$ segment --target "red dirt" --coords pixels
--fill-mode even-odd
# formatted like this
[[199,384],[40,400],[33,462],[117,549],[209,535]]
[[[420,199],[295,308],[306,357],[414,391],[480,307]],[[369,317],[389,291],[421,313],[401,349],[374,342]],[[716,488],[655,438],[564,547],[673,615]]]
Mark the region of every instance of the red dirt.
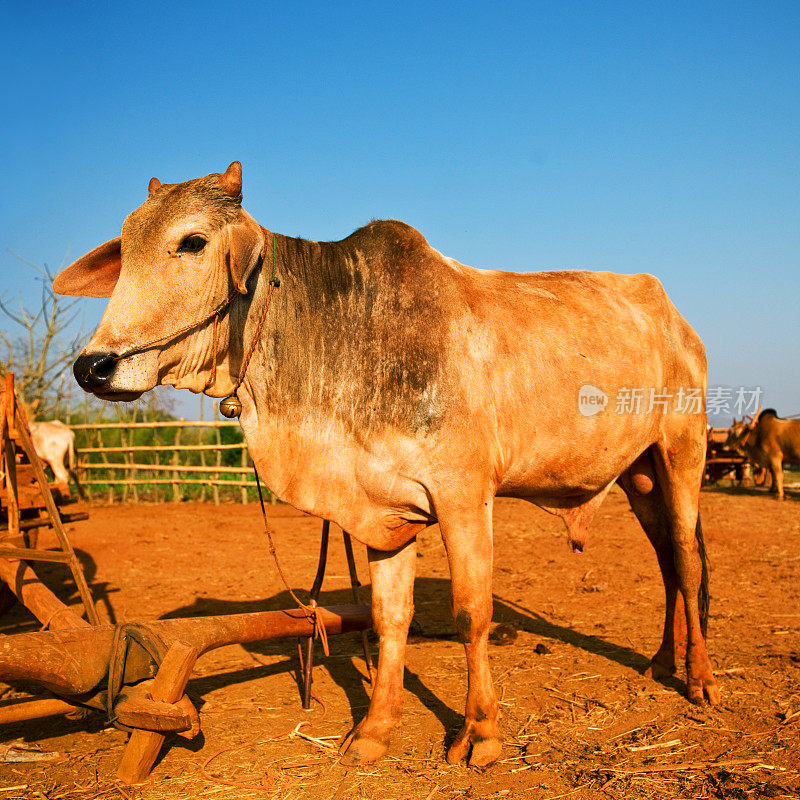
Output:
[[[500,762],[483,772],[444,763],[444,746],[460,726],[466,678],[462,647],[456,642],[448,608],[448,567],[437,527],[420,536],[415,625],[408,649],[404,724],[397,730],[388,756],[375,765],[345,771],[327,745],[338,739],[283,738],[221,755],[210,770],[230,780],[257,781],[269,770],[270,789],[233,789],[208,781],[199,773],[202,762],[216,751],[280,733],[320,714],[301,711],[296,681],[296,646],[292,641],[223,648],[202,657],[187,690],[200,710],[204,738],[191,744],[172,736],[147,785],[121,788],[113,778],[127,735],[106,727],[100,714],[80,720],[54,718],[6,726],[0,733],[0,743],[23,740],[62,755],[53,763],[0,764],[0,798],[249,798],[349,798],[433,800],[437,798],[797,797],[800,787],[800,511],[797,499],[779,503],[763,494],[705,491],[702,500],[703,521],[712,567],[712,600],[708,647],[723,689],[723,703],[715,708],[690,706],[683,697],[683,676],[659,684],[640,674],[660,641],[663,599],[655,556],[619,491],[611,494],[593,527],[584,555],[572,555],[558,520],[521,501],[498,500],[495,511],[495,624],[492,667],[501,702],[505,748]],[[70,527],[104,616],[123,621],[292,607],[269,558],[257,506],[166,504],[93,508],[90,519]],[[369,696],[357,634],[331,638],[331,656],[315,672],[315,692],[325,701],[327,717],[302,731],[313,737],[343,737],[365,711]],[[278,550],[295,586],[308,586],[314,578],[320,523],[283,506],[271,508]],[[322,603],[349,603],[349,584],[340,537],[334,534]],[[76,591],[59,566],[39,568],[58,595],[74,605]],[[28,612],[17,607],[0,620],[2,633],[37,629]],[[356,546],[360,576],[368,579],[363,548]]]

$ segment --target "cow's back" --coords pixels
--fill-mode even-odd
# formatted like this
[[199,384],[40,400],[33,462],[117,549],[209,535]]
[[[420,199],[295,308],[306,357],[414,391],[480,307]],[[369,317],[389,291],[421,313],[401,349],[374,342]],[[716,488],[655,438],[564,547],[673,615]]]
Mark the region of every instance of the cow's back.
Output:
[[764,412],[759,419],[759,446],[767,452],[771,451],[777,446],[781,453],[784,461],[795,463],[800,463],[800,419],[783,419],[772,413]]
[[[511,491],[526,483],[558,485],[568,467],[580,485],[596,486],[614,478],[619,454],[636,456],[657,438],[661,413],[647,413],[651,388],[661,399],[668,394],[674,403],[680,391],[693,389],[705,396],[706,355],[698,336],[677,312],[657,279],[649,275],[622,276],[606,272],[566,271],[523,274],[477,270],[457,265],[463,284],[461,311],[451,322],[452,373],[460,376],[460,398],[455,406],[493,429],[494,453],[503,484]],[[583,416],[577,403],[583,386],[606,394],[609,406],[597,415]],[[617,407],[617,402],[626,391],[642,392],[640,409]],[[601,451],[615,453],[614,463],[605,462]]]
[[[507,481],[559,482],[566,458],[576,459],[575,480],[586,486],[613,479],[615,466],[596,456],[597,442],[604,439],[605,450],[633,458],[655,440],[660,414],[615,414],[613,408],[590,418],[578,412],[578,392],[587,383],[613,397],[623,388],[677,392],[679,388],[705,390],[705,354],[697,336],[677,312],[654,277],[571,271],[520,274],[471,268],[439,253],[412,227],[396,221],[372,222],[342,241],[326,243],[292,240],[281,274],[282,288],[273,301],[275,326],[267,346],[264,390],[258,401],[276,419],[305,420],[303,426],[313,431],[333,414],[335,428],[361,448],[368,440],[405,439],[404,447],[433,463],[462,460],[465,451]],[[529,471],[533,462],[540,466],[532,479]]]

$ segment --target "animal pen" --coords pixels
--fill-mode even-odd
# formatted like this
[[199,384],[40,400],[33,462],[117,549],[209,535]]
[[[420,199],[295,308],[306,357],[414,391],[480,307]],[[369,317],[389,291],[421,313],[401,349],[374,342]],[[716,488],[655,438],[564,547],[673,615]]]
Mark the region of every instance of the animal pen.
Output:
[[[318,566],[308,605],[298,602],[297,609],[108,624],[101,621],[81,567],[64,528],[64,521],[77,519],[86,512],[66,513],[67,494],[52,491],[32,444],[24,412],[17,406],[11,372],[7,377],[0,429],[3,469],[3,491],[0,500],[0,581],[42,624],[41,631],[0,636],[0,681],[35,691],[26,698],[0,703],[0,724],[91,710],[107,715],[109,721],[132,732],[116,774],[122,781],[132,784],[146,780],[168,733],[193,738],[200,733],[200,718],[185,690],[197,658],[210,650],[234,643],[250,643],[285,637],[297,638],[304,708],[310,705],[315,636],[320,634],[325,650],[328,635],[360,630],[369,670],[369,655],[364,631],[371,626],[371,608],[358,602],[358,584],[350,539],[344,534],[354,604],[326,607],[317,606],[326,563],[329,526],[324,522]],[[59,600],[38,578],[30,562],[61,563],[71,571],[83,605],[82,617]],[[37,530],[52,526],[59,545],[56,550],[37,548]]]
[[238,422],[219,420],[215,402],[215,421],[191,421],[179,420],[140,422],[132,421],[85,423],[69,426],[76,434],[78,460],[76,466],[87,497],[111,503],[142,500],[153,501],[169,500],[176,502],[189,498],[201,501],[212,500],[216,505],[225,500],[246,503],[254,498],[256,484],[253,478],[253,467]]

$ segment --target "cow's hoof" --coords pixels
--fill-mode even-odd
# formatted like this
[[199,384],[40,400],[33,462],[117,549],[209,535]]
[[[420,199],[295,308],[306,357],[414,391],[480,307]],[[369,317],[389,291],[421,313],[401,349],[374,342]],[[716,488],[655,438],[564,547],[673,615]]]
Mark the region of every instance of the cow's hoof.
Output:
[[354,766],[373,762],[381,758],[388,751],[388,741],[383,741],[361,734],[356,730],[347,737],[340,748],[340,758],[339,763],[345,766]]
[[502,748],[501,740],[494,736],[480,736],[471,725],[465,725],[459,733],[447,753],[447,763],[456,765],[466,758],[471,749],[468,765],[475,767],[484,767],[496,761],[500,756]]
[[703,705],[707,699],[708,703],[713,706],[719,704],[721,697],[720,687],[710,672],[697,678],[689,678],[687,682],[688,689],[687,694],[688,700],[695,705]]
[[484,767],[496,761],[500,756],[502,749],[502,745],[499,738],[487,738],[473,742],[472,749],[469,760],[469,765],[475,767]]
[[655,680],[664,680],[674,675],[677,670],[675,663],[666,663],[654,657],[649,664],[644,673],[645,676]]

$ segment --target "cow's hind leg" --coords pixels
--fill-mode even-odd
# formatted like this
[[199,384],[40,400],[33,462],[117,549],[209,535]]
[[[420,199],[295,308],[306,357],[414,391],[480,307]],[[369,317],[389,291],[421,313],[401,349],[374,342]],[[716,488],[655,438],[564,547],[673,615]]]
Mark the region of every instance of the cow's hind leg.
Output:
[[[699,495],[705,456],[705,441],[704,420],[698,417],[676,415],[666,420],[662,437],[653,447],[655,473],[663,496],[673,549],[678,586],[683,598],[687,640],[686,659],[688,699],[695,704],[702,703],[705,695],[712,704],[719,702],[720,693],[707,652],[704,635],[705,626],[701,619],[701,600],[705,596],[705,555],[699,523]],[[703,608],[703,617],[708,613]]]
[[52,466],[56,482],[68,486],[69,482],[69,474],[64,465],[54,461]]
[[665,589],[666,609],[662,641],[646,671],[647,676],[660,679],[673,675],[685,657],[686,649],[686,630],[685,611],[679,584],[666,508],[660,486],[655,480],[649,452],[644,453],[630,469],[621,475],[618,482],[627,494],[631,507],[655,550]]
[[484,766],[496,760],[502,751],[498,725],[498,704],[490,676],[488,653],[488,634],[492,616],[492,598],[491,579],[493,552],[492,537],[492,501],[486,499],[477,510],[456,510],[444,512],[437,504],[437,514],[448,555],[452,585],[452,612],[457,633],[465,648],[468,668],[468,684],[464,724],[448,751],[447,759],[450,764],[457,763],[467,756],[471,748],[469,763],[474,766]]
[[372,762],[384,755],[388,747],[391,731],[399,723],[401,715],[405,650],[408,631],[413,614],[413,588],[416,565],[416,539],[396,551],[383,552],[368,548],[372,594],[372,613],[374,626],[379,636],[379,656],[376,680],[367,714],[341,746],[341,764],[352,765]]

